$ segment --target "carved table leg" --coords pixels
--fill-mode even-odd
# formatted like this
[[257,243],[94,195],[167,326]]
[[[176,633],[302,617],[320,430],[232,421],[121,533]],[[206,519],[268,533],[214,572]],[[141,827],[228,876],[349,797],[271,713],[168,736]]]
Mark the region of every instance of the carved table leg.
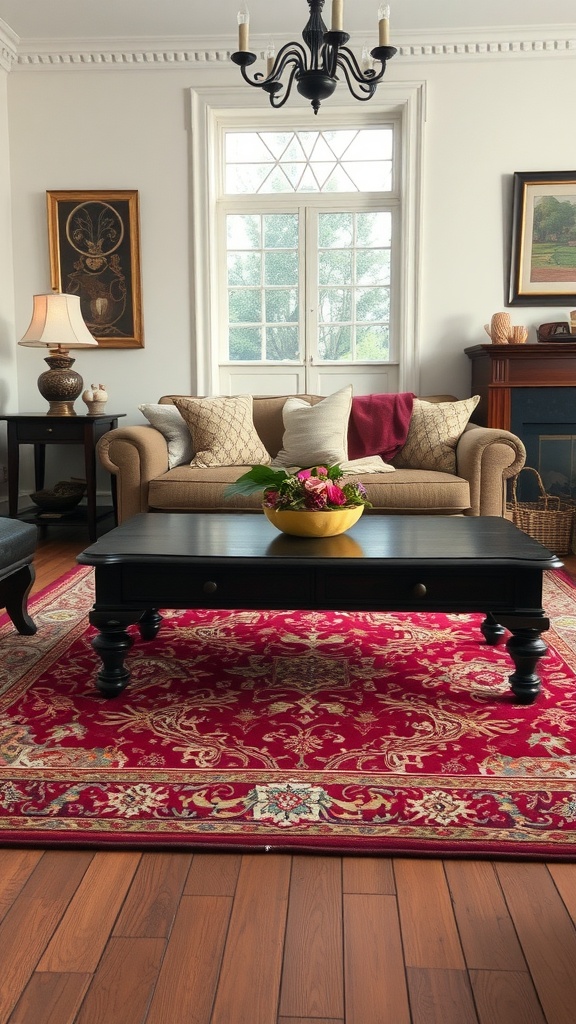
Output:
[[93,648],[102,660],[102,667],[97,676],[97,686],[102,695],[107,698],[113,698],[123,691],[129,682],[130,674],[124,664],[125,656],[132,646],[134,641],[128,634],[125,627],[132,622],[137,621],[138,616],[127,619],[125,617],[113,619],[100,612],[92,611],[89,616],[90,623],[100,631],[91,641]]
[[495,646],[502,640],[506,632],[505,628],[497,622],[492,613],[487,613],[486,617],[481,626],[481,631],[488,645]]
[[138,624],[140,633],[143,640],[150,640],[155,638],[159,630],[163,617],[156,609],[149,609],[141,617]]
[[516,671],[509,678],[511,688],[518,702],[527,705],[534,702],[541,688],[541,678],[535,671],[538,661],[547,653],[548,649],[541,637],[539,629],[519,628],[513,628],[512,634],[508,640],[506,646],[514,663]]

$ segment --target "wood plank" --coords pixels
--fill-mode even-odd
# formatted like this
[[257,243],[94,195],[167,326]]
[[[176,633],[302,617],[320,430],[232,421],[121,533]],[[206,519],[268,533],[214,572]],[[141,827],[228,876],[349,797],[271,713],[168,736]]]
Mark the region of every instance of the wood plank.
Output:
[[548,870],[573,921],[576,925],[576,865],[568,863],[551,863],[547,865]]
[[[181,901],[145,1024],[177,1024],[192,1021],[196,1024],[212,1024],[211,1011],[217,984],[232,904],[230,897],[196,896],[184,896]],[[243,1019],[239,1015],[237,1022]]]
[[75,1024],[141,1024],[146,1018],[146,1013],[159,973],[167,941],[161,938],[113,938],[107,946]]
[[5,1024],[34,972],[36,965],[92,859],[93,854],[68,851],[49,851],[43,855],[17,898],[0,925],[0,946],[2,962],[2,983],[0,987],[0,1024]]
[[482,971],[474,970],[469,973],[480,1024],[547,1024],[531,979],[527,972],[507,971]]
[[231,918],[211,1024],[238,1024],[245,1021],[251,1024],[270,1024],[277,1018],[283,946],[286,923],[291,858],[274,854],[243,856]]
[[0,854],[0,922],[5,915],[37,865],[42,855],[42,851],[30,849],[1,849]]
[[345,894],[344,899],[345,1024],[411,1024],[402,952],[402,947],[396,900],[393,896],[361,894]]
[[190,854],[170,852],[166,853],[144,853],[142,857],[113,930],[114,936],[151,937],[168,937],[175,917],[192,858]]
[[526,972],[526,964],[500,886],[493,863],[486,861],[445,861],[445,870],[453,903],[453,908],[468,969],[473,968],[492,970]]
[[[479,1024],[467,972],[462,970],[417,968],[412,967],[407,970],[408,987],[412,1012],[412,1024]],[[505,1018],[495,1018],[489,1024],[509,1024]]]
[[280,1004],[280,1015],[288,1017],[311,1017],[342,1018],[344,1013],[342,946],[342,926],[341,863],[339,858],[328,859],[311,856],[297,856],[293,862],[289,894],[289,905],[284,952]]
[[310,1018],[294,1018],[278,1017],[278,1021],[277,1024],[344,1024],[343,1018],[316,1018],[318,1017]]
[[43,854],[28,881],[12,904],[0,926],[0,945],[2,964],[2,983],[0,987],[0,1024],[5,1024],[36,969],[36,965],[83,876],[92,859],[92,854],[64,850],[57,853],[53,851]]
[[406,965],[412,967],[453,969],[460,970],[465,967],[464,959],[442,861],[401,858],[394,858],[394,867],[402,936]]
[[395,883],[392,860],[384,857],[343,857],[343,893],[371,893],[385,895],[395,894]]
[[95,970],[139,863],[141,855],[137,853],[108,851],[95,855],[65,914],[38,965],[37,970],[60,972],[91,972]]
[[227,853],[202,853],[194,855],[185,886],[184,892],[188,895],[219,895],[233,896],[235,892],[242,859],[242,855]]
[[574,1024],[576,1000],[576,933],[574,925],[545,864],[513,863],[497,863],[497,870],[505,896],[545,1017],[554,1024]]
[[92,979],[91,974],[68,974],[34,973],[9,1020],[10,1024],[76,1024],[76,1015]]

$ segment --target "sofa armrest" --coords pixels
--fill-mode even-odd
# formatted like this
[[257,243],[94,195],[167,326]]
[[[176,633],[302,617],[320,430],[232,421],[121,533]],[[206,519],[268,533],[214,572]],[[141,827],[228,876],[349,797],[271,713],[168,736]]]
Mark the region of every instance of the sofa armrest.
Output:
[[469,481],[471,501],[470,515],[493,516],[503,516],[505,512],[506,498],[506,481],[520,472],[526,461],[526,452],[523,442],[516,435],[503,429],[483,427],[472,423],[468,425],[461,436],[456,449],[457,474]]
[[97,453],[101,465],[116,478],[116,493],[118,524],[136,514],[148,511],[148,485],[151,480],[168,471],[169,466],[167,441],[164,435],[151,426],[145,425],[119,427],[108,432],[97,442]]

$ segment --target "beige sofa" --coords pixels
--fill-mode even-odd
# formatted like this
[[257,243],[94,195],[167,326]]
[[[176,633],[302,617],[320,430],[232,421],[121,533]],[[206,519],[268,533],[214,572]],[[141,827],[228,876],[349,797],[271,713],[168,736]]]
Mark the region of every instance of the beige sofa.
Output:
[[[488,428],[469,423],[456,444],[456,469],[455,473],[421,468],[395,468],[394,472],[355,473],[354,477],[364,484],[373,507],[369,514],[504,515],[506,480],[517,474],[525,463],[525,449],[520,439],[508,431]],[[140,512],[157,511],[199,512],[244,510],[255,511],[261,507],[261,494],[224,499],[224,489],[250,467],[244,466],[196,468],[186,464],[169,468],[167,439],[160,431],[147,424],[119,427],[105,434],[98,443],[98,456],[102,466],[112,474],[116,493],[118,521],[122,522]],[[253,398],[253,422],[259,436],[272,457],[281,449],[284,429],[282,410],[287,396]],[[430,396],[421,401],[436,403],[449,401],[453,396]],[[160,404],[171,404],[179,396],[171,395],[160,398]],[[323,400],[320,396],[300,395],[312,404]]]

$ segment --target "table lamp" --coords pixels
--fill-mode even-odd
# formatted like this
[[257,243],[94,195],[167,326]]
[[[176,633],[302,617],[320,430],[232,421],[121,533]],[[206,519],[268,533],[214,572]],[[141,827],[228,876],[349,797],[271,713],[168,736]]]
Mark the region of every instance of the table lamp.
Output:
[[69,349],[87,346],[97,346],[98,342],[90,333],[82,316],[79,296],[65,293],[35,294],[32,318],[29,326],[19,345],[31,347],[48,347],[49,355],[44,359],[50,368],[38,377],[38,388],[40,393],[49,403],[48,416],[76,415],[73,404],[83,391],[83,380],[79,373],[71,368],[75,360],[69,356]]

